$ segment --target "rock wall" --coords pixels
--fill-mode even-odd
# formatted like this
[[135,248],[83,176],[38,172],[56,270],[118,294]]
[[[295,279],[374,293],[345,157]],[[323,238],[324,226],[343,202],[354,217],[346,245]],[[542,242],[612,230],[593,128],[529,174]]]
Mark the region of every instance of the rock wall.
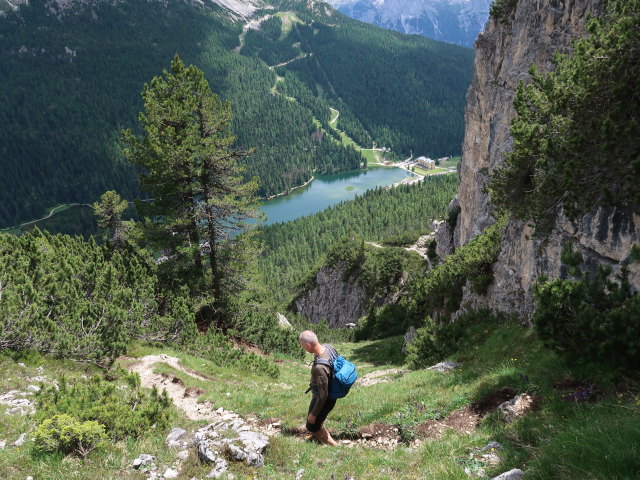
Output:
[[[515,114],[512,104],[518,82],[529,78],[528,69],[534,63],[543,72],[553,68],[552,59],[554,52],[569,52],[573,38],[584,34],[584,26],[589,14],[600,14],[604,0],[519,0],[513,13],[504,23],[492,18],[476,41],[475,73],[467,97],[466,126],[462,161],[459,168],[461,182],[457,197],[461,209],[453,236],[455,247],[466,244],[494,222],[493,210],[484,189],[493,170],[503,164],[503,155],[512,149],[512,140],[509,134],[510,123]],[[527,222],[512,220],[506,228],[500,257],[494,268],[495,281],[485,296],[477,296],[466,287],[461,309],[487,307],[528,318],[533,311],[532,284],[538,276],[562,277],[567,274],[560,262],[560,253],[563,245],[571,241],[583,255],[587,268],[594,270],[599,265],[611,265],[617,272],[623,264],[630,267],[632,284],[640,290],[640,271],[638,265],[630,265],[629,253],[632,245],[640,242],[640,212],[600,209],[573,223],[560,215],[550,236],[544,239],[534,239]]]
[[326,319],[332,328],[344,327],[349,323],[357,323],[358,319],[366,314],[365,304],[367,297],[364,289],[354,281],[344,280],[344,268],[339,264],[332,267],[322,267],[316,274],[316,283],[315,287],[302,294],[294,300],[293,305],[296,311],[303,315],[312,323],[318,323]]

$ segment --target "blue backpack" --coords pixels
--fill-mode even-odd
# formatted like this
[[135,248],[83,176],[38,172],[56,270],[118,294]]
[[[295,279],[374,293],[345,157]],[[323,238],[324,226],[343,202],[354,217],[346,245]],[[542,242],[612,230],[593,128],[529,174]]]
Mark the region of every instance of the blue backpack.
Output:
[[337,399],[345,397],[348,393],[351,387],[355,382],[357,378],[356,366],[345,358],[338,355],[336,351],[330,344],[322,344],[329,352],[331,357],[331,361],[320,358],[316,360],[316,364],[323,364],[329,366],[332,372],[329,388],[329,399]]

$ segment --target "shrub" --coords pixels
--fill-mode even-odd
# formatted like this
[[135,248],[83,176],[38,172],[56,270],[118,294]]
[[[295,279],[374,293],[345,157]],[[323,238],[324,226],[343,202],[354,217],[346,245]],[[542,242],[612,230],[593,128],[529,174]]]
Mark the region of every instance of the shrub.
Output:
[[423,315],[437,309],[443,310],[445,320],[452,313],[458,310],[462,296],[462,290],[467,280],[472,280],[472,285],[477,292],[484,293],[492,280],[491,269],[498,257],[501,247],[501,241],[506,219],[501,219],[467,244],[459,248],[442,263],[438,265],[428,272],[425,277],[417,282],[411,296],[411,320],[416,323],[420,322]]
[[[190,343],[183,345],[182,349],[189,353],[208,359],[216,365],[230,367],[247,372],[276,378],[280,375],[279,367],[272,361],[254,353],[248,353],[240,349],[235,347],[231,338],[223,333],[212,328],[210,328],[206,334],[195,337]],[[228,331],[233,336],[233,330]]]
[[436,335],[437,327],[429,316],[425,321],[425,325],[417,330],[414,341],[407,346],[407,354],[406,361],[410,369],[419,369],[428,367],[439,361],[443,358],[443,354],[437,342]]
[[382,243],[386,246],[407,247],[412,245],[416,243],[419,238],[423,235],[429,233],[429,231],[413,230],[414,231],[409,231],[396,235],[385,238]]
[[58,380],[58,389],[53,386],[43,388],[37,395],[37,410],[36,417],[37,421],[63,414],[83,421],[95,421],[103,425],[107,434],[115,440],[131,437],[141,437],[154,428],[165,428],[169,426],[171,403],[164,390],[161,395],[154,389],[148,394],[141,390],[139,377],[135,374],[125,374],[125,384],[117,385],[116,381],[108,381],[96,376],[90,379],[79,380],[70,385],[64,377]]
[[490,8],[490,16],[502,23],[507,23],[510,16],[516,8],[518,0],[494,0]]
[[584,273],[582,280],[539,280],[535,287],[536,309],[533,316],[533,321],[537,334],[546,346],[554,350],[567,360],[577,363],[600,363],[612,365],[622,370],[637,370],[640,360],[640,298],[636,292],[632,292],[624,269],[615,282],[610,278],[611,268],[601,268],[593,278]]
[[377,308],[372,305],[367,316],[361,322],[355,334],[356,340],[374,339],[378,339],[396,335],[403,335],[408,326],[406,320],[407,314],[405,305],[401,303],[397,304],[390,304]]
[[50,453],[59,451],[65,454],[75,453],[85,459],[88,454],[106,440],[105,427],[95,421],[86,421],[82,422],[66,414],[60,414],[44,420],[37,428],[35,435],[35,443],[34,447],[37,452]]
[[415,369],[425,368],[460,350],[463,346],[473,335],[475,326],[485,326],[489,324],[502,323],[506,320],[504,314],[491,312],[487,308],[460,314],[454,321],[446,323],[439,327],[434,323],[432,319],[428,317],[424,327],[417,329],[417,334],[414,342],[407,347],[407,362],[410,368]]
[[2,287],[0,298],[0,348],[7,348],[17,351],[34,350],[42,353],[109,366],[117,356],[125,352],[127,342],[134,338],[151,338],[155,340],[177,339],[184,329],[183,315],[175,315],[170,311],[175,301],[159,302],[156,295],[158,288],[154,265],[130,249],[115,249],[78,238],[41,232],[37,229],[20,237],[0,233],[0,283]]

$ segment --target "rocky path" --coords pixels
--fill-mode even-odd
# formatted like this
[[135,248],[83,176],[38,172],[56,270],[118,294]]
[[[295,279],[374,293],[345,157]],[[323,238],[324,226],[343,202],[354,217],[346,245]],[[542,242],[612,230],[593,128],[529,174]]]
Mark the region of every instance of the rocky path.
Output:
[[192,420],[219,421],[226,421],[238,419],[239,415],[231,411],[226,411],[222,408],[214,409],[214,405],[207,401],[199,403],[197,398],[205,392],[199,388],[187,387],[177,378],[171,375],[155,373],[154,366],[159,363],[163,363],[200,381],[209,382],[213,380],[198,374],[182,366],[179,359],[165,354],[149,355],[138,359],[126,357],[120,359],[126,366],[129,371],[137,373],[140,377],[142,386],[146,388],[155,388],[159,391],[165,390],[176,407],[184,412],[187,417]]

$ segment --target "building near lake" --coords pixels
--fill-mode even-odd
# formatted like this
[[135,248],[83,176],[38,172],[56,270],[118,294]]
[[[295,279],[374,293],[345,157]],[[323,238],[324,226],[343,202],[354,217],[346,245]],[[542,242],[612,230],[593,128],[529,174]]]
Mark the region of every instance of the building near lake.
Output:
[[435,160],[422,156],[416,159],[416,163],[426,169],[434,169],[435,167]]

